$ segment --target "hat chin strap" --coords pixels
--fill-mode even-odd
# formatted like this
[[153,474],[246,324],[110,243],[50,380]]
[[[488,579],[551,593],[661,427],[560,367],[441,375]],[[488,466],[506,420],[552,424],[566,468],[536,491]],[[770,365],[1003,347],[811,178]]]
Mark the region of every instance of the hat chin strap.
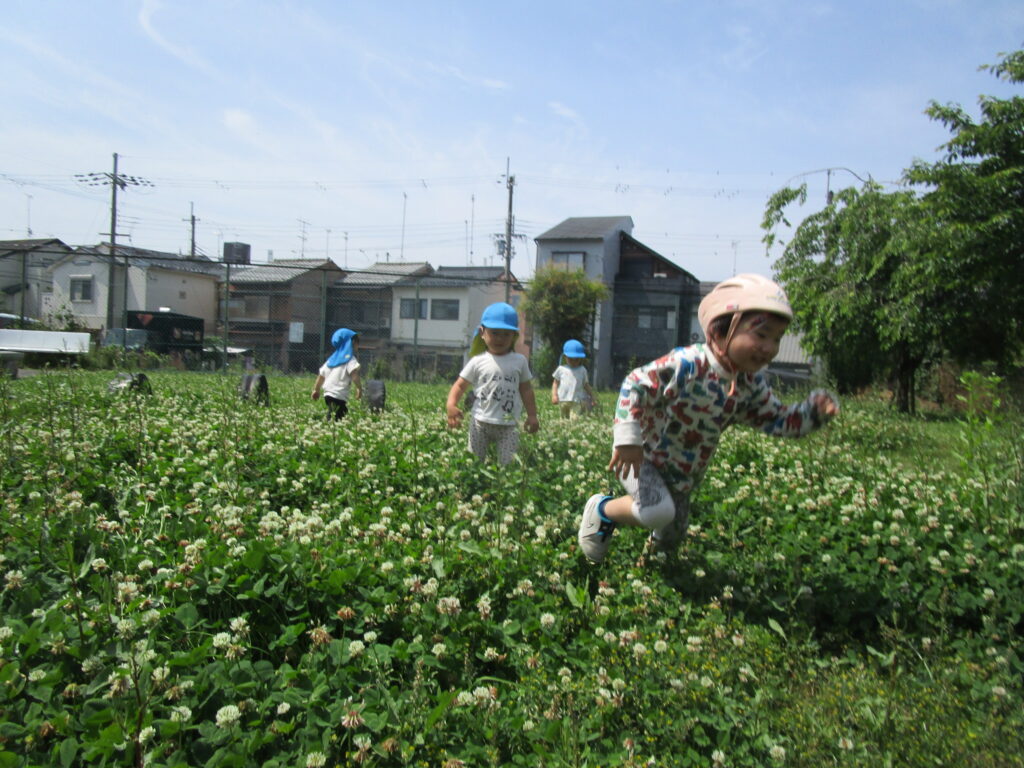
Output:
[[713,337],[709,337],[709,341],[713,352],[727,372],[733,375],[733,376],[728,394],[729,398],[735,396],[737,392],[737,387],[736,383],[739,371],[737,367],[728,356],[726,351],[728,348],[742,318],[742,312],[735,312],[732,317],[728,331],[725,339],[724,346],[720,346]]

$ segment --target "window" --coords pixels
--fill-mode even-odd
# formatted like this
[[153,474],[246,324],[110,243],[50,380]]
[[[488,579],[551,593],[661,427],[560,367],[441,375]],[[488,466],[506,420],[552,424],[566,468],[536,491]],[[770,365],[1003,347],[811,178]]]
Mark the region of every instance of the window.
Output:
[[667,307],[635,306],[628,306],[621,309],[618,317],[623,327],[629,327],[647,330],[670,330],[675,328],[676,322],[676,311]]
[[585,266],[585,252],[552,252],[552,266],[563,271],[582,270]]
[[459,320],[459,299],[434,299],[431,303],[431,320]]
[[405,319],[421,319],[426,319],[427,315],[427,299],[419,299],[418,316],[417,313],[417,299],[402,298],[400,302],[400,318]]
[[89,302],[93,300],[93,279],[90,275],[86,277],[71,277],[70,282],[69,289],[71,301]]

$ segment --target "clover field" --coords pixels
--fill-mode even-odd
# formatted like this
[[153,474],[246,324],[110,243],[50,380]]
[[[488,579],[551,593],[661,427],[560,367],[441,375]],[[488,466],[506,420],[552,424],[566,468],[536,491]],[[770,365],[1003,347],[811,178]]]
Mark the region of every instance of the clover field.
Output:
[[152,395],[107,392],[112,374],[72,371],[0,383],[0,766],[695,766],[1024,766],[1021,644],[1024,573],[1020,417],[980,397],[967,412],[925,420],[898,417],[873,398],[850,400],[831,428],[802,440],[772,440],[744,428],[730,431],[699,494],[686,545],[673,557],[648,554],[640,529],[618,531],[606,563],[585,563],[574,541],[582,504],[592,492],[619,490],[607,471],[612,394],[603,395],[603,416],[568,424],[542,404],[540,433],[523,437],[518,463],[504,469],[479,464],[465,451],[465,434],[443,428],[444,385],[389,384],[388,410],[375,416],[357,404],[342,425],[325,422],[321,403],[309,400],[312,378],[270,377],[270,408],[238,401],[237,377],[154,371]]

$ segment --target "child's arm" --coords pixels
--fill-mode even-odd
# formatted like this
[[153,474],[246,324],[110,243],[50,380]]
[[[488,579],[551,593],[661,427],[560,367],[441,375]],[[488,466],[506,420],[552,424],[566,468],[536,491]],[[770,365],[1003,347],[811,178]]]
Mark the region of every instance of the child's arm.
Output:
[[470,387],[470,382],[466,379],[460,376],[453,385],[450,390],[447,399],[446,405],[447,423],[450,428],[456,428],[460,426],[463,418],[463,412],[459,409],[458,404]]
[[527,415],[524,426],[525,431],[531,434],[537,432],[539,428],[534,389],[530,382],[526,381],[519,384],[519,392],[525,408]]
[[325,380],[323,375],[318,375],[314,384],[311,394],[311,398],[314,400],[318,399],[320,395],[321,388]]
[[758,377],[754,380],[762,386],[754,393],[754,404],[742,416],[748,424],[772,436],[787,437],[800,437],[818,429],[828,423],[839,411],[839,402],[836,396],[825,390],[814,390],[804,401],[788,406],[783,404],[775,395],[764,380]]
[[551,403],[557,405],[559,401],[557,396],[558,384],[558,380],[556,379],[552,381],[551,398]]

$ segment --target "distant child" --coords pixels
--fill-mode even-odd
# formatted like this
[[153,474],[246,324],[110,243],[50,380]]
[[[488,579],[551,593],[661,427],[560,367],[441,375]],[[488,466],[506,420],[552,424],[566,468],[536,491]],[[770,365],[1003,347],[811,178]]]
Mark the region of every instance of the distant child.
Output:
[[552,403],[559,406],[561,418],[576,419],[578,416],[587,397],[593,400],[593,393],[589,385],[587,368],[582,364],[586,356],[585,348],[579,340],[571,339],[564,343],[562,353],[563,362],[554,370],[551,395]]
[[446,405],[448,426],[455,429],[462,423],[463,413],[457,404],[471,386],[475,394],[469,426],[468,448],[481,460],[486,460],[488,445],[495,444],[499,465],[508,465],[518,448],[519,438],[517,422],[524,406],[527,414],[524,427],[527,432],[534,433],[539,429],[534,391],[530,382],[532,377],[526,357],[512,350],[518,335],[518,317],[514,308],[506,303],[495,303],[485,309],[470,351],[470,358],[450,390]]
[[354,384],[357,399],[362,397],[361,377],[359,371],[360,365],[355,356],[358,346],[357,332],[344,328],[339,328],[333,334],[331,340],[334,351],[319,370],[311,395],[313,400],[318,399],[322,388],[328,412],[328,419],[341,420],[348,412],[347,403],[350,389]]
[[687,532],[691,493],[702,480],[725,428],[742,423],[774,436],[793,437],[805,435],[827,423],[840,410],[836,396],[823,390],[815,390],[801,403],[786,407],[775,397],[762,370],[774,359],[793,315],[787,297],[776,283],[759,275],[741,274],[720,283],[701,301],[697,316],[708,341],[677,349],[629,373],[622,385],[613,424],[613,451],[609,467],[620,479],[627,493],[617,498],[596,494],[586,503],[578,533],[579,546],[590,561],[602,561],[617,526],[639,526],[652,531],[651,542],[655,551],[672,551]]

